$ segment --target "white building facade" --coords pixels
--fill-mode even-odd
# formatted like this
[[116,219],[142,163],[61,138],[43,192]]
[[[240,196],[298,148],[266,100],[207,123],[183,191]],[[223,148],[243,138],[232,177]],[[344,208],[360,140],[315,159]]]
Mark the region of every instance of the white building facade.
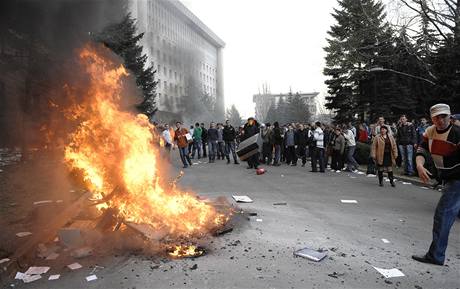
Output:
[[223,86],[222,53],[225,43],[179,1],[171,0],[130,0],[129,9],[133,17],[137,19],[137,25],[140,33],[145,33],[142,42],[149,61],[157,70],[156,78],[158,82],[157,89],[157,104],[160,110],[176,113],[182,113],[184,98],[193,96],[198,98],[205,94],[210,96],[215,101],[215,112],[224,114],[224,101]]

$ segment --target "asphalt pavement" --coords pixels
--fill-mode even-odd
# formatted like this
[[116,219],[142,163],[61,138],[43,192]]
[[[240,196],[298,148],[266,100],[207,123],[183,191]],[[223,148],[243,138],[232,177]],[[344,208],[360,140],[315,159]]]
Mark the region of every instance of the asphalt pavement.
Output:
[[[460,225],[458,220],[451,231],[445,267],[423,264],[412,260],[410,255],[425,253],[430,243],[433,214],[440,192],[406,182],[397,181],[395,189],[386,181],[384,187],[379,187],[377,179],[362,174],[341,172],[311,173],[309,167],[266,166],[267,172],[262,175],[256,175],[255,170],[247,170],[245,163],[235,165],[220,161],[210,164],[204,159],[194,161],[193,167],[184,170],[185,174],[178,184],[205,197],[224,196],[245,212],[257,213],[257,216],[239,215],[232,232],[212,239],[207,244],[207,254],[196,259],[158,260],[130,254],[110,256],[98,261],[98,265],[104,267],[97,270],[98,280],[87,282],[84,278],[89,275],[96,262],[90,258],[81,261],[83,268],[75,271],[62,273],[60,280],[48,281],[47,277],[29,284],[20,284],[19,288],[201,288],[419,288],[460,288]],[[324,250],[329,255],[319,263],[293,255],[293,251],[304,247]],[[373,266],[386,269],[397,268],[406,276],[385,279]],[[231,195],[248,195],[254,203],[236,203],[232,201]],[[173,164],[179,172],[179,161],[174,154]],[[342,203],[341,200],[356,200],[358,203]]]

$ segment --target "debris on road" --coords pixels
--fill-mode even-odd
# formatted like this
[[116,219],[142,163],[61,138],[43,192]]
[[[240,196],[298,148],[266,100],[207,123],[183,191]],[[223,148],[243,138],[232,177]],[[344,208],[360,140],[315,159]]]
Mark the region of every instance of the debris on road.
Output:
[[352,203],[357,204],[358,203],[357,200],[341,200],[341,203],[352,204]]
[[273,205],[287,205],[287,202],[279,202],[277,203],[273,203]]
[[380,240],[383,241],[381,242],[388,244],[386,243],[390,243],[390,241],[384,238]]
[[71,252],[71,256],[78,259],[87,257],[92,255],[93,253],[93,248],[86,246],[75,250]]
[[258,222],[262,222],[263,220],[259,218],[255,220]]
[[48,279],[49,280],[58,280],[60,278],[60,274],[55,274],[57,275],[50,275]]
[[27,236],[32,235],[32,233],[30,232],[18,232],[20,233],[16,233],[16,236],[21,238]]
[[244,196],[233,195],[232,197],[236,202],[243,203],[252,203],[253,201],[252,199],[247,196],[243,195]]
[[405,185],[410,185],[413,183],[408,182],[404,182],[403,180],[402,184]]
[[256,174],[259,175],[261,175],[265,173],[267,171],[265,169],[261,168],[260,168],[256,170]]
[[37,201],[32,204],[35,205],[40,205],[44,204],[53,203],[53,201],[51,200],[44,200],[42,201]]
[[406,276],[400,270],[396,268],[390,269],[384,269],[372,266],[376,270],[386,278],[401,277]]
[[39,275],[44,274],[49,271],[50,267],[39,267],[31,266],[33,267],[29,267],[29,269],[23,274],[28,275]]
[[46,260],[54,260],[58,258],[59,256],[59,254],[54,252],[52,252],[52,253],[48,255],[45,259]]
[[257,216],[258,214],[254,212],[249,212],[248,215],[251,216]]
[[334,271],[333,273],[328,274],[329,277],[336,278],[340,277],[345,275],[345,273],[339,273]]
[[24,283],[28,283],[38,280],[42,278],[41,275],[24,275],[26,276],[22,279]]
[[76,270],[82,268],[82,267],[83,266],[78,263],[73,263],[69,265],[67,265],[68,268],[72,270]]
[[10,260],[9,258],[5,258],[0,260],[0,264],[7,262],[11,261]]
[[86,279],[88,282],[93,281],[98,279],[96,275],[89,275],[91,276],[87,276]]
[[294,251],[293,255],[301,257],[306,258],[313,261],[318,262],[324,259],[327,255],[327,253],[311,249],[307,247],[304,248],[296,251]]

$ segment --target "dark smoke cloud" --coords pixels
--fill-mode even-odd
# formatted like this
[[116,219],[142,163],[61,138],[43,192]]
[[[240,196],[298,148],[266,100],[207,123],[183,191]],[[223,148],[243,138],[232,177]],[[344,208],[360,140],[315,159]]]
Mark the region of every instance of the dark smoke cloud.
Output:
[[76,51],[86,43],[92,40],[92,35],[102,30],[106,25],[119,21],[127,12],[125,0],[3,0],[0,3],[0,147],[5,146],[27,147],[39,145],[43,140],[43,130],[55,116],[55,111],[49,101],[63,104],[65,100],[66,94],[63,90],[63,86],[81,77],[74,62]]

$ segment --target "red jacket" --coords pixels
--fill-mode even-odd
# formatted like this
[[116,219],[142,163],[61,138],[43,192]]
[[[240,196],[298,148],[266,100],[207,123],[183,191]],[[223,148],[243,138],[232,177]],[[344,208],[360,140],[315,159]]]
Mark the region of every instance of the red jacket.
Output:
[[190,132],[185,128],[180,128],[182,129],[176,129],[174,136],[174,140],[176,141],[177,145],[179,148],[183,148],[188,146],[188,142],[185,135]]

